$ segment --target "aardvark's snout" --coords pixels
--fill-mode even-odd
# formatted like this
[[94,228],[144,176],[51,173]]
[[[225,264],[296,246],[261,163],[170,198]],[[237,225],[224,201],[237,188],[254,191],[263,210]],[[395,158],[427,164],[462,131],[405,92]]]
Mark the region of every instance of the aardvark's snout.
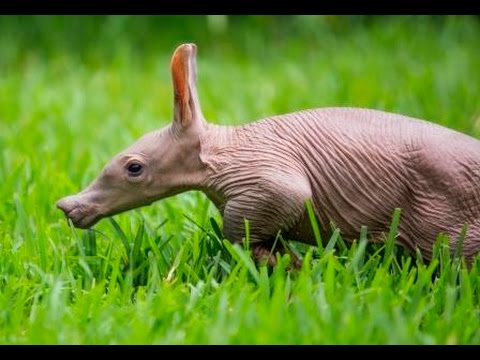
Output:
[[86,229],[92,226],[99,220],[100,216],[95,212],[93,207],[89,206],[82,201],[81,197],[77,195],[68,196],[59,200],[55,205],[64,212],[67,218],[71,220],[75,227]]

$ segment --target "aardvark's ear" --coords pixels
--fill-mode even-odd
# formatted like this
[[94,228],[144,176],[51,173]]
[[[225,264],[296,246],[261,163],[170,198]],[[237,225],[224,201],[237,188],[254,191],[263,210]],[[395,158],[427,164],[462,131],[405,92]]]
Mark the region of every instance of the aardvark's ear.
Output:
[[174,91],[174,121],[183,127],[187,127],[194,122],[200,121],[204,121],[199,102],[196,86],[196,56],[197,48],[195,44],[181,44],[175,51],[172,57],[171,64],[171,68]]

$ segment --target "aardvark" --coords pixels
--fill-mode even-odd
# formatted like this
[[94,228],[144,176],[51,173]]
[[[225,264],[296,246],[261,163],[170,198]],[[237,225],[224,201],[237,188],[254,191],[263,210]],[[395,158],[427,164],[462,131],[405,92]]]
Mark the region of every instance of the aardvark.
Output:
[[469,225],[463,246],[463,254],[469,261],[480,248],[480,141],[466,135],[426,121],[380,111],[356,108],[322,108],[269,117],[243,126],[219,126],[206,122],[202,114],[196,87],[196,45],[184,43],[175,50],[171,62],[174,96],[174,116],[171,125],[147,134],[111,160],[96,179],[80,193],[62,199],[56,204],[78,228],[89,228],[100,219],[189,190],[202,190],[222,213],[224,236],[234,242],[242,242],[245,233],[244,218],[250,221],[250,239],[253,256],[273,264],[276,259],[270,254],[273,241],[280,230],[284,238],[315,244],[305,206],[306,200],[310,198],[324,239],[328,236],[331,221],[348,241],[357,238],[362,226],[366,226],[371,239],[381,241],[388,230],[393,210],[398,207],[403,209],[396,242],[409,249],[419,248],[426,260],[432,257],[432,246],[440,232],[450,235],[450,246],[453,251],[463,224]]

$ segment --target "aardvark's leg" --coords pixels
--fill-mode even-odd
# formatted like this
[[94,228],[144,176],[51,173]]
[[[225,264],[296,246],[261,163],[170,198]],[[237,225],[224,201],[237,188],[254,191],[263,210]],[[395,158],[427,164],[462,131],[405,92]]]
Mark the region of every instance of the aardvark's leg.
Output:
[[224,211],[224,234],[231,242],[242,242],[245,238],[245,219],[248,219],[250,231],[249,236],[253,255],[258,262],[267,260],[267,264],[275,265],[275,251],[282,253],[289,252],[295,266],[299,266],[300,262],[297,257],[286,249],[279,240],[275,250],[271,250],[279,230],[284,235],[295,226],[302,217],[305,211],[305,200],[310,197],[310,188],[305,183],[304,178],[292,178],[292,176],[275,176],[274,180],[266,178],[255,186],[227,201]]

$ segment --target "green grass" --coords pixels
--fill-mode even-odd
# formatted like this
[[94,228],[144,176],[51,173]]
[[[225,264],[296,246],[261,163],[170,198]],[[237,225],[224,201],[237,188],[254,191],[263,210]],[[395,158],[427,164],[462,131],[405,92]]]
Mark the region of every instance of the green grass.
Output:
[[289,258],[284,256],[273,270],[255,266],[246,249],[223,240],[220,216],[204,195],[193,191],[100,222],[92,232],[72,229],[55,206],[56,200],[87,185],[111,157],[146,132],[167,124],[173,116],[169,59],[174,47],[185,40],[198,43],[199,91],[205,117],[219,124],[240,124],[269,115],[322,106],[352,106],[376,108],[422,118],[480,137],[480,22],[478,17],[302,18],[232,18],[223,29],[222,19],[188,18],[8,18],[0,18],[0,252],[0,343],[109,344],[132,343],[189,344],[193,343],[382,344],[471,344],[480,343],[480,264],[477,260],[469,272],[460,260],[449,255],[444,238],[440,235],[433,262],[424,264],[419,253],[409,256],[392,246],[401,212],[395,213],[386,247],[367,244],[366,228],[353,244],[346,244],[336,229],[323,249],[292,244],[305,260],[300,271],[287,271]]

